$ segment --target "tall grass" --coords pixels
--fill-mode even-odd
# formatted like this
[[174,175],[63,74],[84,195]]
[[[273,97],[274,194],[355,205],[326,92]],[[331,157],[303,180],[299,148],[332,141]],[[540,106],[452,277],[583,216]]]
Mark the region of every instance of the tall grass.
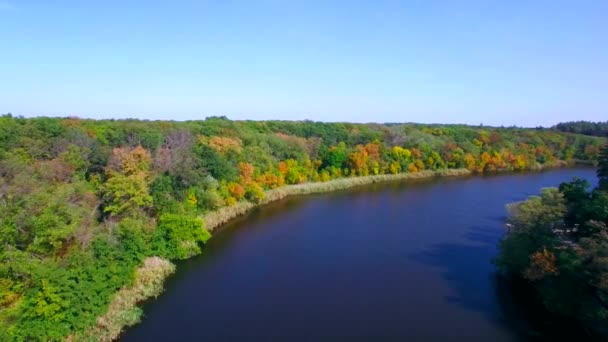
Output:
[[233,206],[223,207],[215,211],[203,215],[203,219],[207,230],[211,231],[234,218],[244,214],[253,208],[257,206],[279,200],[289,196],[330,192],[375,183],[413,179],[419,179],[443,176],[459,176],[470,175],[471,171],[464,169],[446,169],[435,171],[427,170],[415,173],[405,173],[386,175],[374,175],[370,176],[342,178],[324,182],[313,182],[294,185],[290,185],[267,191],[264,199],[260,204],[256,204],[249,202],[239,202]]
[[121,288],[115,295],[106,313],[98,318],[96,325],[81,334],[75,335],[68,337],[67,341],[110,341],[114,340],[118,337],[125,327],[131,326],[139,322],[143,311],[136,305],[140,302],[149,298],[158,296],[162,292],[164,279],[175,271],[175,266],[167,260],[157,257],[149,257],[144,260],[143,265],[136,270],[135,277],[132,285]]

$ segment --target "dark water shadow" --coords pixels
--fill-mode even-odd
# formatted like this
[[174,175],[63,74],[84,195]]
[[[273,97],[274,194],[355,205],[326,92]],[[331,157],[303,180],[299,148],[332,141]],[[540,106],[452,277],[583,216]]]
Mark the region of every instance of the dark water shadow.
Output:
[[[492,301],[487,294],[487,288],[480,288],[479,284],[486,284],[487,278],[493,275],[483,271],[491,271],[491,260],[496,252],[495,243],[497,239],[496,234],[496,229],[491,229],[487,227],[474,227],[465,236],[465,243],[443,243],[411,256],[411,260],[440,269],[441,276],[454,291],[454,295],[446,296],[445,300],[451,303],[459,305],[469,310],[487,313],[493,313]],[[481,290],[486,290],[486,294],[482,296]]]
[[589,341],[596,340],[583,329],[569,320],[548,312],[531,287],[526,282],[514,280],[498,272],[492,261],[498,253],[497,244],[502,234],[496,227],[484,226],[475,226],[463,235],[464,239],[462,243],[445,243],[411,256],[413,261],[438,268],[443,279],[453,291],[452,295],[443,297],[445,301],[468,310],[481,313],[493,323],[514,332],[518,339],[529,341]]

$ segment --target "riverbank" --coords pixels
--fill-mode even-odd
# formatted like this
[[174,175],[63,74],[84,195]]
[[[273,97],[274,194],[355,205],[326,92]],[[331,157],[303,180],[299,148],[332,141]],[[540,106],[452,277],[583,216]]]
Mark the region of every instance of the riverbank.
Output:
[[[133,284],[122,288],[117,292],[106,313],[97,319],[97,324],[82,334],[70,336],[67,341],[111,341],[117,339],[124,329],[139,322],[142,313],[137,304],[147,299],[158,296],[163,290],[162,285],[167,277],[174,272],[175,266],[169,261],[156,257],[147,258],[143,265],[136,270]],[[212,231],[228,221],[246,213],[256,207],[291,196],[331,192],[375,183],[419,179],[426,179],[436,177],[451,177],[472,175],[472,171],[465,169],[448,169],[444,170],[434,171],[429,170],[415,173],[406,173],[391,175],[378,175],[344,178],[323,182],[315,182],[286,186],[264,192],[266,197],[260,203],[240,202],[232,206],[221,208],[202,217],[205,223],[205,227],[208,231]]]
[[[265,192],[265,197],[260,203],[240,202],[232,206],[221,208],[202,216],[207,230],[212,231],[233,219],[244,214],[257,207],[292,196],[332,192],[376,183],[400,181],[423,179],[428,179],[436,177],[459,177],[472,175],[474,173],[467,169],[446,169],[435,171],[427,170],[414,173],[403,173],[391,175],[377,175],[358,177],[341,178],[325,182],[314,182],[285,186]],[[164,272],[162,277],[149,286],[142,284],[139,275],[147,266],[145,264],[136,271],[136,276],[133,285],[125,287],[119,291],[111,304],[109,312],[98,320],[98,324],[94,327],[95,335],[88,334],[87,336],[97,336],[99,340],[103,335],[103,341],[110,341],[116,339],[124,328],[138,323],[141,312],[136,315],[131,314],[138,311],[137,304],[162,292],[162,282],[173,272]],[[556,168],[574,166],[575,163],[558,162],[544,165],[530,171],[539,171]],[[128,293],[130,298],[137,298],[137,301],[128,301],[126,305],[116,303],[124,303],[124,297],[120,293]],[[106,321],[119,322],[123,325],[114,324],[110,326],[102,323]],[[120,307],[120,310],[111,310],[116,307]],[[150,286],[155,288],[150,290]]]
[[[404,173],[342,178],[324,182],[312,182],[285,186],[265,192],[266,196],[260,203],[243,202],[239,202],[232,206],[227,207],[223,207],[217,210],[206,214],[202,216],[206,229],[211,232],[218,227],[237,217],[245,214],[253,208],[291,196],[330,192],[342,190],[354,187],[367,185],[375,183],[420,179],[426,179],[436,177],[451,177],[466,176],[474,174],[471,170],[463,168],[458,169],[426,170],[414,173]],[[524,172],[537,171],[535,172],[559,168],[574,167],[578,165],[588,166],[593,165],[577,160],[564,161],[563,159],[543,164],[538,164]],[[505,170],[503,171],[495,171],[495,173],[513,173],[514,171]]]
[[331,192],[376,183],[420,179],[424,179],[436,177],[451,177],[472,175],[471,171],[467,169],[446,169],[435,171],[427,170],[414,173],[405,173],[385,175],[376,175],[357,177],[342,178],[324,182],[313,182],[294,185],[290,185],[267,191],[265,197],[260,203],[240,202],[232,206],[227,207],[223,207],[217,210],[206,214],[202,217],[205,223],[205,227],[208,231],[212,231],[218,227],[231,220],[246,213],[256,207],[285,198],[289,196]]

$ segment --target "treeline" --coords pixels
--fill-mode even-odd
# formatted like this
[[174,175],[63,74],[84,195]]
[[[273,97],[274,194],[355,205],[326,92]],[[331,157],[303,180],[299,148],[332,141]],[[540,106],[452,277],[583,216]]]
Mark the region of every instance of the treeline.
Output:
[[516,203],[509,206],[509,215],[510,233],[500,242],[500,254],[496,261],[498,266],[508,274],[525,280],[536,289],[541,300],[550,311],[571,318],[599,336],[608,337],[608,145],[601,153],[598,169],[599,186],[590,190],[590,184],[587,180],[575,179],[568,183],[563,183],[557,188],[548,188],[543,190],[540,196],[534,196],[521,203]]
[[560,123],[553,127],[553,129],[563,132],[582,134],[594,136],[604,137],[608,137],[608,121],[604,122],[575,121],[577,122],[570,122]]
[[87,120],[76,118],[23,118],[6,115],[0,117],[0,340],[60,340],[69,335],[76,338],[84,331],[100,324],[96,319],[104,314],[104,325],[113,318],[106,313],[113,295],[124,286],[135,283],[135,269],[152,255],[172,260],[186,258],[201,252],[201,245],[210,237],[201,218],[204,214],[245,201],[256,203],[265,199],[265,191],[289,184],[324,182],[343,177],[420,172],[426,170],[467,168],[475,172],[515,171],[528,170],[575,160],[593,161],[597,159],[603,139],[579,135],[519,128],[483,128],[458,125],[394,125],[272,121],[231,121],[222,117],[187,122],[120,120]]

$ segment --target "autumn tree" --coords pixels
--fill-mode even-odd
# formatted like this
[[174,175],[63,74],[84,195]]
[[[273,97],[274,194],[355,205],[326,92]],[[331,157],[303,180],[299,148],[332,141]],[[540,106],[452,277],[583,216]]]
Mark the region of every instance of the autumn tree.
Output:
[[391,166],[392,173],[398,173],[398,170],[407,168],[408,165],[411,160],[412,152],[408,149],[406,149],[399,146],[394,146],[392,150],[392,156],[396,163],[397,164]]
[[238,166],[239,166],[240,176],[240,180],[241,184],[245,185],[250,184],[253,180],[254,173],[254,169],[253,164],[240,162]]
[[543,249],[539,251],[532,254],[530,258],[530,263],[527,269],[524,271],[523,276],[525,278],[532,281],[537,281],[549,276],[558,274],[558,269],[556,265],[556,256],[545,248]]
[[155,170],[159,173],[168,173],[175,181],[175,185],[181,189],[185,189],[201,182],[204,175],[203,170],[195,156],[192,150],[193,142],[193,137],[191,133],[185,130],[175,130],[167,135],[164,142],[156,151],[153,165]]
[[107,180],[103,187],[104,211],[112,217],[131,214],[139,209],[148,208],[152,203],[152,197],[149,193],[149,182],[151,177],[150,170],[151,160],[150,153],[140,145],[134,148],[115,148],[109,161],[106,170]]

